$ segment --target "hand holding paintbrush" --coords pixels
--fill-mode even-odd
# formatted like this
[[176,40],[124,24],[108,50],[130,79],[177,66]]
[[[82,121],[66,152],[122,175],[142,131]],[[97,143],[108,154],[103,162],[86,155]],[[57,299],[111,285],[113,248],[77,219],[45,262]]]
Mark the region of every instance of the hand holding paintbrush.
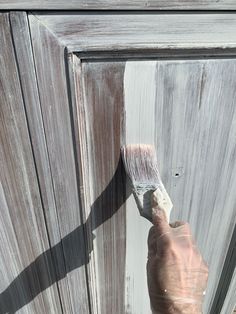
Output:
[[172,208],[172,202],[162,183],[157,166],[156,156],[154,147],[149,145],[129,145],[122,148],[122,155],[127,174],[131,182],[134,196],[141,215],[151,221],[154,225],[150,230],[148,240],[148,250],[147,275],[149,293],[152,311],[156,314],[170,314],[174,313],[185,314],[197,314],[202,313],[202,307],[203,297],[206,286],[208,274],[208,268],[196,246],[191,233],[189,225],[183,222],[177,222],[173,224],[169,224],[170,212]]

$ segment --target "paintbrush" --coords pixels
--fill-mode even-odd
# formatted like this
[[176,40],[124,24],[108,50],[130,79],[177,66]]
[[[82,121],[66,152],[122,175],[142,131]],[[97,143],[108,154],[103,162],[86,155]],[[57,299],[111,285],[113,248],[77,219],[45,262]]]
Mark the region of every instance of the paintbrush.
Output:
[[121,152],[124,166],[132,187],[132,191],[138,208],[141,216],[145,217],[147,219],[152,222],[153,200],[154,200],[156,206],[158,203],[158,208],[163,209],[165,213],[167,221],[169,222],[170,213],[173,205],[168,194],[165,189],[160,176],[157,164],[157,160],[155,147],[151,145],[141,144],[131,144],[122,147]]

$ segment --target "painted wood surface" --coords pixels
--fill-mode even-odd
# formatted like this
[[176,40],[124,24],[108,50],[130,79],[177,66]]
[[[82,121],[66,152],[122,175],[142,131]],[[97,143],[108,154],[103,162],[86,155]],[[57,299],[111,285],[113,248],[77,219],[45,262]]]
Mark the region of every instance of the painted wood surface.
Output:
[[[143,62],[126,62],[124,74],[124,89],[125,123],[125,144],[134,143],[142,143],[155,145],[156,120],[154,115],[156,103],[156,61]],[[146,275],[146,263],[148,254],[147,249],[147,238],[148,232],[151,226],[150,222],[140,217],[132,194],[128,199],[126,205],[126,222],[127,226],[126,230],[126,280],[125,291],[127,291],[126,298],[126,312],[130,314],[135,313],[139,314],[144,313],[151,314]]]
[[57,285],[55,281],[55,274],[53,260],[51,254],[43,255],[45,251],[49,250],[49,243],[35,167],[25,113],[20,80],[14,52],[14,44],[12,40],[8,14],[0,14],[0,36],[1,40],[0,51],[0,124],[0,246],[0,314],[13,313],[20,309],[20,313],[38,313],[39,309],[41,313],[61,313],[61,308]]
[[235,224],[228,251],[225,259],[224,266],[222,270],[217,289],[215,295],[213,303],[211,309],[211,314],[218,312],[225,313],[231,313],[233,307],[236,309],[236,266],[235,268],[236,262],[236,224]]
[[70,299],[67,278],[65,277],[66,271],[66,266],[64,260],[63,249],[61,243],[60,244],[61,238],[60,229],[58,220],[56,203],[48,154],[48,149],[46,141],[39,97],[35,70],[30,36],[28,22],[26,13],[18,12],[11,12],[10,16],[12,32],[17,62],[19,69],[19,73],[28,123],[37,171],[38,178],[40,186],[41,194],[49,237],[50,245],[53,246],[57,244],[56,249],[52,250],[52,254],[54,255],[56,278],[53,280],[63,279],[58,281],[58,285],[60,292],[60,297],[64,311],[68,311],[70,307]]
[[[87,149],[82,153],[88,162],[82,170],[89,174],[88,189],[87,193],[92,197],[91,203],[102,191],[109,180],[102,178],[115,159],[107,156],[118,149],[120,142],[113,143],[117,137],[112,130],[119,121],[119,116],[123,111],[117,112],[115,121],[111,106],[125,106],[126,113],[133,112],[126,122],[125,141],[147,141],[154,142],[157,148],[161,174],[175,206],[171,220],[184,220],[189,222],[198,245],[210,269],[209,281],[204,306],[204,312],[209,314],[235,223],[235,165],[234,161],[235,151],[235,123],[236,115],[234,102],[235,98],[236,63],[234,59],[224,60],[209,60],[146,61],[110,62],[82,62],[83,98],[79,98],[85,112],[81,119],[84,124],[83,134]],[[120,263],[125,259],[125,286],[123,290],[125,297],[125,313],[150,313],[146,287],[145,268],[147,254],[146,239],[150,224],[140,217],[133,199],[129,198],[126,204],[126,252]],[[122,234],[106,228],[106,223],[96,231],[93,243],[94,276],[98,280],[93,282],[99,296],[95,313],[109,313],[107,305],[101,302],[103,293],[109,291],[111,297],[113,289],[109,282],[109,270],[104,276],[104,265],[117,262],[115,250],[106,254],[105,245],[107,237],[116,244]],[[235,306],[233,299],[225,306],[232,311]],[[114,288],[118,269],[112,271]],[[111,180],[115,167],[111,173],[107,172]],[[114,216],[108,224],[114,224]],[[121,87],[117,97],[117,86]],[[120,75],[124,75],[122,84]],[[111,150],[107,151],[107,142]],[[221,313],[219,308],[215,313]],[[96,211],[92,214],[96,218]]]
[[[236,64],[234,59],[151,61],[124,61],[82,62],[74,55],[67,54],[66,45],[72,50],[85,51],[89,49],[126,49],[130,44],[132,49],[142,47],[142,34],[132,44],[132,19],[128,20],[130,34],[118,47],[115,40],[102,42],[103,37],[99,38],[101,21],[81,33],[81,38],[77,37],[80,32],[71,35],[71,29],[79,15],[64,19],[64,30],[59,19],[48,25],[39,15],[41,22],[30,16],[30,22],[34,53],[32,54],[26,14],[22,13],[11,13],[10,24],[8,13],[0,15],[1,55],[0,157],[1,173],[0,197],[1,211],[1,254],[0,313],[12,312],[29,313],[73,313],[150,313],[145,281],[146,241],[149,223],[139,216],[125,179],[119,156],[120,145],[128,141],[150,141],[156,143],[163,179],[176,206],[172,219],[184,219],[190,222],[199,246],[210,266],[210,279],[205,302],[205,313],[212,313],[218,281],[223,288],[226,299],[223,304],[224,296],[219,296],[220,305],[213,314],[230,312],[234,309],[235,273],[230,281],[220,275],[226,253],[235,255],[234,244],[228,249],[235,223],[235,129],[236,121],[234,105],[235,94]],[[206,34],[204,47],[235,47],[233,15],[224,21],[214,14],[216,26],[211,31],[216,32],[224,23],[228,33],[221,32],[216,45]],[[201,42],[197,35],[194,44],[183,36],[181,43],[172,47],[193,47]],[[180,34],[171,37],[171,27],[164,47],[171,47]],[[233,273],[234,258],[226,259],[225,267]],[[153,32],[143,45],[150,48]],[[127,120],[124,126],[124,110]],[[213,25],[214,17],[207,26]]]
[[[126,212],[122,205],[129,194],[124,188],[124,180],[119,159],[119,145],[125,141],[125,129],[122,125],[122,119],[127,100],[125,94],[128,69],[133,78],[130,91],[135,91],[136,85],[140,87],[141,79],[131,73],[141,71],[141,76],[151,62],[160,70],[150,68],[151,73],[155,73],[156,93],[151,93],[153,101],[143,88],[139,88],[135,100],[141,95],[146,103],[150,101],[157,117],[158,109],[161,117],[161,134],[155,129],[154,140],[161,152],[160,163],[164,179],[175,200],[177,209],[174,215],[191,220],[198,242],[206,257],[214,266],[205,306],[209,311],[223,264],[224,255],[219,259],[219,263],[213,263],[215,257],[222,255],[222,246],[226,253],[235,221],[227,216],[223,219],[218,205],[227,197],[226,208],[228,213],[233,215],[233,193],[229,191],[229,195],[223,194],[221,199],[214,203],[214,197],[220,197],[217,193],[220,181],[216,175],[220,170],[225,177],[224,184],[229,178],[231,190],[235,184],[229,174],[234,172],[233,164],[234,126],[233,104],[234,60],[155,61],[123,62],[105,60],[101,63],[80,61],[77,57],[70,54],[67,49],[85,53],[89,50],[128,51],[136,48],[139,55],[156,47],[165,47],[171,53],[176,51],[176,47],[202,47],[204,52],[209,48],[220,47],[222,53],[228,54],[229,47],[235,47],[234,23],[235,15],[224,15],[225,21],[217,14],[208,15],[210,22],[197,15],[198,22],[202,25],[204,44],[200,43],[200,33],[193,27],[189,27],[190,17],[179,24],[178,32],[173,35],[170,26],[163,46],[157,41],[153,47],[154,32],[150,28],[148,37],[142,32],[132,43],[132,29],[136,24],[127,13],[127,37],[114,30],[120,25],[114,14],[104,14],[104,23],[92,13],[62,15],[30,15],[30,23],[44,130],[41,141],[47,148],[48,157],[41,178],[47,173],[48,163],[51,172],[53,191],[58,219],[58,225],[53,226],[51,218],[47,217],[47,223],[55,235],[59,232],[62,241],[52,247],[53,256],[58,256],[62,249],[64,256],[65,271],[58,272],[57,281],[63,281],[62,286],[67,287],[70,298],[63,300],[64,311],[75,312],[78,308],[84,312],[108,313],[112,310],[122,313],[135,313],[144,309],[148,311],[147,299],[142,303],[139,286],[145,282],[146,245],[145,240],[149,226],[137,214],[136,208],[130,198],[126,205]],[[137,235],[137,229],[139,238],[136,243],[139,254],[137,265],[132,267],[135,258],[129,248],[136,252],[132,244]],[[204,171],[198,172],[195,185],[190,155],[194,153],[194,169],[200,165]],[[102,26],[113,25],[113,38],[109,28],[107,32],[109,40],[102,36]],[[219,242],[218,250],[213,248],[205,252],[204,245],[209,248],[216,238]],[[193,36],[192,41],[180,34],[184,29],[190,29],[189,35]],[[213,178],[203,182],[203,177],[204,172],[213,173]],[[215,43],[208,34],[210,28],[213,33],[220,31],[220,35],[215,35]],[[110,143],[112,149],[108,151],[102,136]],[[110,156],[109,171],[106,167],[106,155]],[[37,169],[40,169],[40,159],[45,157],[36,157]],[[204,207],[198,207],[200,195],[203,199]],[[224,234],[213,234],[219,231],[220,220]],[[84,23],[81,23],[81,17],[88,17],[88,24]],[[220,142],[213,142],[213,134],[217,134]],[[221,150],[226,153],[226,161],[222,161]],[[23,93],[27,96],[27,92],[22,79]],[[151,14],[149,18],[152,23],[156,18]],[[227,118],[229,123],[225,126],[223,116]],[[109,98],[115,107],[108,106]],[[141,25],[148,25],[147,17]],[[31,113],[26,103],[27,114]],[[226,102],[226,96],[230,98],[230,103]],[[40,133],[40,111],[38,127]],[[218,172],[211,171],[220,166]],[[163,25],[170,25],[166,19]],[[35,151],[38,146],[32,142]],[[172,20],[178,25],[177,18]],[[211,50],[210,55],[218,52]],[[225,80],[219,80],[220,74]],[[220,144],[226,146],[220,150]],[[145,77],[149,78],[148,69]],[[234,308],[228,303],[227,308]],[[212,191],[212,180],[215,185]],[[47,249],[46,256],[51,254]],[[203,70],[205,64],[208,71]],[[216,127],[218,121],[221,128]],[[214,223],[207,225],[212,219]],[[182,173],[186,166],[187,172]],[[192,187],[191,194],[187,193]],[[204,183],[207,189],[202,188]],[[52,234],[51,241],[55,240]],[[211,159],[207,158],[209,152]],[[196,189],[198,193],[192,194]],[[205,74],[208,79],[206,84]],[[214,100],[212,105],[210,98]]]
[[80,0],[76,1],[56,0],[25,0],[21,1],[15,0],[7,0],[9,1],[0,0],[0,9],[3,10],[71,10],[236,10],[236,5],[234,0],[223,0],[219,1],[211,0],[191,0],[187,1],[181,0],[167,0],[169,1],[161,0],[136,0],[130,1],[124,0],[120,1],[110,0]]
[[107,14],[103,13],[79,13],[73,12],[69,14],[65,13],[57,14],[50,13],[46,14],[43,12],[36,15],[37,19],[44,25],[67,47],[69,51],[88,52],[94,51],[93,59],[99,57],[98,51],[122,52],[132,52],[131,56],[135,52],[142,57],[145,52],[150,51],[157,54],[164,50],[164,56],[173,55],[173,50],[177,49],[185,53],[192,49],[192,53],[199,57],[199,50],[204,49],[203,55],[218,53],[226,54],[230,52],[226,48],[236,48],[236,14],[201,14],[197,13],[193,14],[160,14],[152,12],[148,14],[140,13],[111,13]]
[[[92,309],[92,313],[125,313],[125,306],[124,302],[125,294],[124,288],[125,272],[126,215],[125,210],[125,177],[120,158],[120,148],[123,138],[123,88],[123,75],[120,64],[103,64],[96,66],[96,71],[87,63],[82,64],[82,69],[77,58],[75,56],[74,67],[77,94],[76,99],[78,114],[78,123],[80,138],[76,145],[80,148],[81,172],[81,188],[83,192],[87,237],[90,255],[89,272]],[[82,81],[80,75],[82,72]]]
[[[68,92],[69,87],[68,82],[68,69],[65,62],[67,57],[65,48],[49,30],[43,26],[33,17],[30,18],[30,26],[34,57],[38,82],[40,101],[49,161],[58,222],[58,226],[53,223],[53,219],[46,222],[51,225],[51,229],[59,228],[61,240],[52,247],[52,251],[56,256],[62,247],[64,261],[58,261],[59,266],[65,264],[65,270],[59,268],[58,281],[66,279],[69,298],[65,303],[66,308],[63,310],[67,313],[90,313],[89,297],[87,288],[86,265],[88,262],[88,254],[87,252],[79,196],[80,189],[78,181],[78,173],[75,161],[75,150],[72,126],[70,96]],[[52,237],[52,242],[56,239]]]
[[[234,108],[235,90],[234,86],[236,77],[234,60],[216,61],[174,61],[158,62],[156,76],[156,106],[154,114],[156,118],[156,144],[162,177],[176,209],[172,215],[172,219],[177,219],[189,221],[199,247],[208,263],[210,268],[209,282],[205,301],[204,312],[209,312],[212,303],[229,242],[235,225],[235,199],[234,194],[235,178],[232,174],[235,170],[234,156],[235,152],[235,113]],[[133,78],[138,77],[137,73]]]

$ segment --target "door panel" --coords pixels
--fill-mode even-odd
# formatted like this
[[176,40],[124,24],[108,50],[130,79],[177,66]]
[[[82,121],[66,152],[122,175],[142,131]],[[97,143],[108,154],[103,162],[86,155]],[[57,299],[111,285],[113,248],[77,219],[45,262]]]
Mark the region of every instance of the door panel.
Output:
[[[189,222],[198,245],[210,268],[209,281],[204,306],[204,313],[208,313],[213,300],[235,222],[235,204],[236,200],[234,190],[236,185],[234,173],[236,166],[234,162],[236,125],[235,99],[236,61],[232,59],[210,59],[208,60],[122,61],[82,62],[81,68],[75,76],[77,80],[82,76],[83,100],[77,96],[78,106],[82,106],[83,115],[78,116],[79,124],[83,123],[84,129],[80,128],[86,148],[81,155],[86,161],[83,165],[82,172],[86,173],[86,192],[89,196],[85,208],[86,214],[96,223],[97,215],[106,215],[106,211],[111,209],[105,205],[100,210],[92,206],[114,176],[118,162],[120,145],[126,143],[152,143],[156,146],[161,175],[174,204],[171,220],[184,220]],[[92,227],[95,237],[92,241],[91,266],[95,280],[92,287],[97,293],[97,303],[98,312],[107,313],[112,309],[119,313],[124,313],[120,308],[116,308],[115,294],[120,303],[124,301],[126,313],[150,313],[146,282],[145,267],[147,256],[146,238],[151,224],[140,217],[132,196],[129,196],[125,207],[120,208],[116,214],[97,228]],[[126,270],[122,296],[116,295],[122,285],[120,277]],[[110,197],[117,197],[120,191],[116,185]],[[119,214],[126,228],[118,224]],[[121,125],[125,109],[126,123]],[[125,251],[120,251],[126,242]],[[74,64],[78,63],[75,56]]]

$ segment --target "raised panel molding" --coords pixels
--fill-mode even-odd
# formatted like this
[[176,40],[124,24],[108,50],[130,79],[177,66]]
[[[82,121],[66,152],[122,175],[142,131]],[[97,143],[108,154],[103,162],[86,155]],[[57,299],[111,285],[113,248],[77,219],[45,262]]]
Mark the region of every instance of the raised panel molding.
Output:
[[93,53],[92,59],[105,56],[120,57],[122,53],[126,54],[130,57],[139,56],[157,56],[160,54],[165,57],[171,56],[174,57],[176,53],[183,55],[190,54],[197,57],[201,56],[205,57],[208,56],[235,54],[236,42],[236,13],[225,14],[221,13],[194,13],[190,14],[176,13],[177,14],[151,12],[148,14],[143,13],[115,12],[110,13],[82,12],[72,12],[69,14],[62,12],[57,14],[51,13],[37,12],[35,18],[47,28],[67,48],[69,52],[78,52],[82,54],[81,58],[89,56],[89,53]]

